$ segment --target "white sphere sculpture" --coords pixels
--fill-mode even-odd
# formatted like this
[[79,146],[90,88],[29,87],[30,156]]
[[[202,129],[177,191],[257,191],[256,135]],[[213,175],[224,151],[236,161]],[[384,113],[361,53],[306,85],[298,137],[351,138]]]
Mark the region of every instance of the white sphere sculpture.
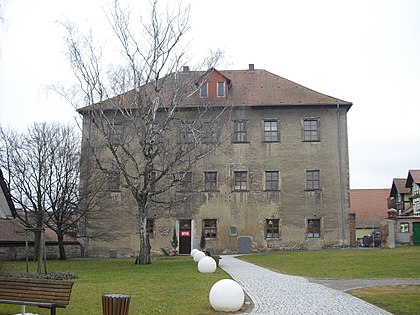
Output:
[[207,256],[200,259],[200,261],[198,263],[198,268],[199,272],[204,273],[212,273],[216,271],[216,263],[214,259],[211,257]]
[[190,254],[193,258],[194,256],[194,254],[200,250],[197,249],[193,249]]
[[201,251],[197,251],[194,255],[193,257],[195,262],[199,262],[200,260],[206,256],[205,253]]
[[233,280],[229,279],[222,279],[215,283],[212,287],[209,294],[209,299],[211,305],[215,311],[234,312],[240,310],[244,302],[245,298],[242,288],[238,283]]

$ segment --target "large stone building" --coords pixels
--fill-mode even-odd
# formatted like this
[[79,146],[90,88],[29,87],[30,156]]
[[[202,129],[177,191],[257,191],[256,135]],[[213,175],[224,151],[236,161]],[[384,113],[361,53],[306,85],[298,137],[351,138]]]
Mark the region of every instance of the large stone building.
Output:
[[[174,230],[177,238],[179,253],[189,253],[192,248],[198,248],[202,233],[206,238],[206,247],[213,249],[216,253],[318,248],[345,246],[349,245],[349,211],[350,207],[347,115],[352,103],[322,94],[264,70],[254,69],[253,64],[246,70],[233,70],[219,71],[213,68],[205,72],[190,71],[186,66],[178,75],[193,77],[196,89],[183,100],[183,106],[189,109],[188,113],[179,111],[178,115],[197,115],[192,109],[204,99],[217,105],[226,104],[232,107],[228,123],[214,138],[221,143],[214,151],[197,162],[183,178],[183,184],[189,186],[182,203],[174,202],[170,209],[156,207],[148,213],[148,225],[152,252],[159,252],[161,248],[171,248]],[[110,254],[121,256],[133,256],[138,254],[139,240],[137,207],[131,194],[117,185],[103,194],[97,206],[101,216],[92,217],[86,232],[85,247],[90,256],[106,256]],[[84,117],[84,134],[92,140],[91,111],[89,107],[79,111]],[[113,111],[114,119],[124,126],[124,118]],[[130,133],[129,128],[118,127],[115,133]],[[101,234],[98,230],[107,232],[107,237],[93,237]]]

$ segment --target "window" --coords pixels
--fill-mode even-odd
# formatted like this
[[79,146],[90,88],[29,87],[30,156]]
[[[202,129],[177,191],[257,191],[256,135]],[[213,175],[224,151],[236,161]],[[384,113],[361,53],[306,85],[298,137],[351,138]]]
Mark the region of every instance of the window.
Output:
[[309,219],[307,223],[307,237],[310,238],[319,238],[320,236],[320,219]]
[[230,227],[229,230],[229,235],[232,236],[237,236],[237,227]]
[[234,121],[233,140],[233,142],[247,142],[247,141],[248,121],[244,120],[240,120],[242,121]]
[[265,120],[264,123],[264,130],[263,141],[266,142],[275,142],[279,141],[278,132],[278,121],[276,120]]
[[204,219],[203,221],[203,225],[205,238],[216,238],[217,236],[217,220],[215,219]]
[[237,172],[234,172],[234,190],[237,191],[246,191],[247,189],[247,172],[241,171]]
[[147,219],[147,233],[148,231],[149,238],[153,238],[154,236],[154,230],[155,220],[153,219]]
[[112,172],[108,172],[108,176],[107,181],[108,190],[113,191],[119,191],[120,189],[120,172],[116,171],[110,171]]
[[306,141],[320,141],[320,139],[319,120],[315,119],[305,119],[303,122],[303,140]]
[[217,172],[205,172],[204,175],[204,190],[207,191],[216,191],[217,189]]
[[160,124],[156,122],[153,122],[150,128],[147,128],[150,130],[146,130],[147,132],[145,142],[148,144],[152,144],[156,143],[159,139]]
[[179,127],[179,142],[183,144],[189,144],[193,143],[194,137],[194,135],[192,127],[190,124],[183,122],[182,122]]
[[204,136],[203,139],[203,143],[212,144],[213,142],[213,144],[218,142],[219,134],[218,124],[215,120],[214,122],[204,122],[203,127]]
[[268,239],[269,238],[279,238],[279,219],[266,219],[266,233],[265,237]]
[[403,233],[409,233],[409,223],[400,223],[400,232]]
[[191,191],[192,189],[192,172],[179,172],[179,190],[182,191]]
[[306,189],[309,190],[319,190],[320,188],[320,171],[318,170],[310,170],[306,171]]
[[109,129],[109,140],[110,144],[114,145],[118,144],[122,141],[123,137],[123,124],[119,123],[115,123],[111,125]]
[[225,82],[217,82],[217,96],[220,97],[224,97],[225,95]]
[[279,172],[277,171],[266,171],[265,174],[265,190],[278,190],[279,188]]
[[208,96],[208,83],[205,83],[201,85],[200,90],[200,97],[203,98],[207,98]]

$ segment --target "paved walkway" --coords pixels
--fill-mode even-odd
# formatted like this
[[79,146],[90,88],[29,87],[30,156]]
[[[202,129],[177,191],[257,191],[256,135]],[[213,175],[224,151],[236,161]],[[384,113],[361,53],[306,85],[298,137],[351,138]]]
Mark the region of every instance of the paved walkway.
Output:
[[359,315],[363,314],[376,315],[385,314],[390,315],[390,313],[366,302],[343,292],[312,282],[305,278],[280,274],[235,258],[230,255],[223,255],[219,266],[225,271],[230,274],[233,279],[239,283],[254,303],[254,307],[250,315],[308,314],[348,315],[352,314]]

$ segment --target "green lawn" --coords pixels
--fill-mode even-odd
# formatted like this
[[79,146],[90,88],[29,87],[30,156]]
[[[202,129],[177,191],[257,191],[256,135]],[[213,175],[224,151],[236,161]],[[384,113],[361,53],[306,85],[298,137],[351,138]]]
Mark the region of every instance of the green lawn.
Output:
[[[221,279],[230,277],[219,268],[215,273],[199,273],[196,264],[191,257],[171,257],[154,259],[151,265],[139,266],[134,264],[134,259],[94,259],[90,260],[78,259],[63,261],[47,261],[48,272],[74,272],[80,277],[75,281],[69,306],[65,309],[57,309],[57,313],[61,315],[87,314],[91,315],[102,314],[101,298],[102,294],[111,293],[123,293],[131,295],[130,314],[214,314],[208,299],[210,289],[215,282]],[[0,304],[0,315],[14,314],[20,312],[20,306]],[[13,262],[7,269],[22,273],[25,269],[25,262]],[[41,315],[49,314],[49,310],[33,307],[27,307],[27,312],[37,313]],[[35,265],[31,265],[31,270],[35,270]]]
[[[420,246],[408,246],[391,249],[333,250],[295,252],[285,252],[270,254],[260,254],[242,257],[242,259],[271,269],[285,274],[316,278],[350,279],[355,278],[420,278]],[[420,314],[420,286],[400,286],[371,287],[347,292],[386,310],[394,314],[403,315],[413,315]]]
[[420,246],[408,246],[392,249],[373,249],[341,250],[306,251],[302,252],[284,252],[269,254],[260,254],[247,256],[243,256],[242,259],[258,265],[264,266],[271,269],[285,274],[316,278],[332,278],[339,279],[362,278],[420,278],[420,270],[419,266],[420,256]]
[[[151,265],[143,266],[134,265],[134,259],[75,259],[64,261],[47,261],[48,272],[71,272],[79,275],[74,284],[70,305],[65,309],[57,309],[60,315],[80,314],[101,315],[101,295],[107,293],[123,293],[131,295],[130,314],[215,314],[210,305],[208,297],[211,287],[217,280],[230,277],[220,269],[211,274],[202,274],[198,272],[197,265],[191,257],[171,257],[167,258],[156,258]],[[361,278],[420,278],[420,247],[411,246],[392,249],[336,250],[293,252],[285,252],[269,254],[259,254],[241,257],[243,259],[285,274],[319,278],[336,278],[340,279]],[[394,314],[407,315],[420,314],[420,286],[395,286],[354,290],[350,293],[387,310]],[[20,306],[0,304],[0,315],[18,314]],[[25,262],[7,262],[7,270],[14,272],[24,272]],[[49,310],[28,307],[26,311],[43,315],[49,314]],[[31,263],[31,271],[35,270],[35,264]]]

